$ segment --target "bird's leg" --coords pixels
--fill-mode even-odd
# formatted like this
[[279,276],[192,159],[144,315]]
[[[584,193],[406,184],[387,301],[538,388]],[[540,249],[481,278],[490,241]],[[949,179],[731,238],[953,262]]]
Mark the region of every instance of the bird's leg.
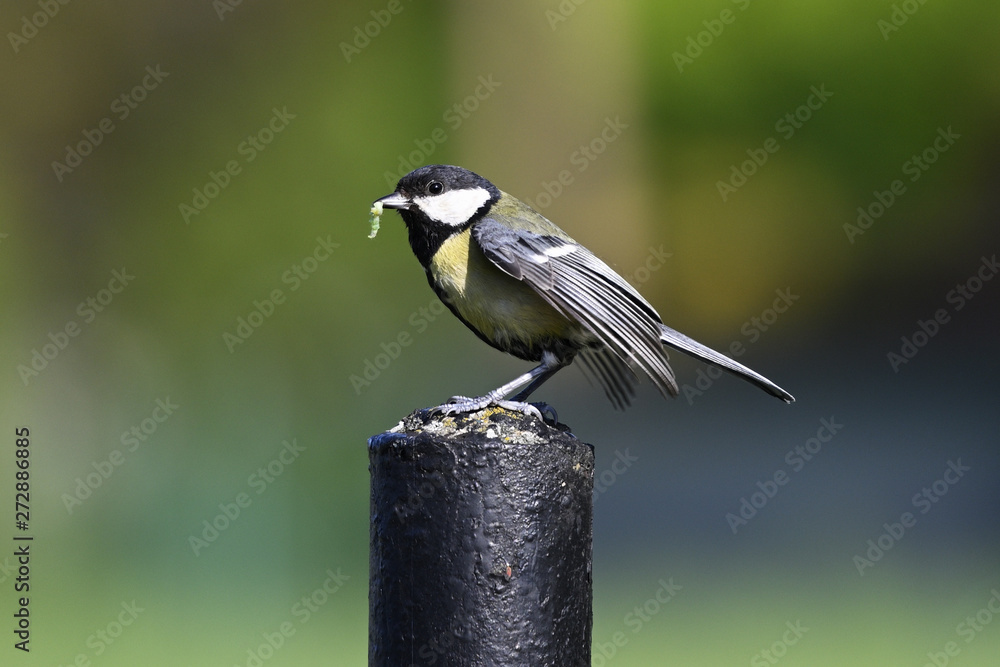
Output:
[[[543,420],[542,412],[551,412],[555,418],[555,411],[546,404],[531,404],[524,402],[527,397],[560,369],[568,363],[549,353],[544,353],[541,365],[480,397],[471,398],[462,396],[454,396],[448,402],[433,409],[436,413],[447,414],[474,412],[492,405],[534,416]],[[504,397],[527,384],[527,386],[511,400],[504,400]]]
[[[564,366],[559,364],[558,366],[545,368],[543,372],[539,373],[531,379],[530,384],[512,398],[513,401],[524,402],[528,397],[532,393],[540,387],[543,383],[549,379],[559,370]],[[543,365],[533,370],[544,368],[544,363]]]
[[530,384],[513,397],[510,401],[520,404],[526,404],[534,407],[542,413],[550,415],[552,422],[558,422],[558,415],[555,409],[550,405],[544,402],[526,403],[528,396],[536,390],[566,364],[561,362],[560,364],[550,368],[533,379]]

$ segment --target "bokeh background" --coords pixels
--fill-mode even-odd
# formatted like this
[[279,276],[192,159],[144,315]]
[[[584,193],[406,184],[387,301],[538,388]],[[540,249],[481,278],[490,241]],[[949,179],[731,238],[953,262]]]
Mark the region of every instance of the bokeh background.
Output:
[[[409,249],[397,215],[387,213],[377,240],[368,240],[367,207],[411,167],[437,162],[462,164],[533,204],[631,279],[671,325],[721,350],[741,342],[741,358],[798,396],[792,407],[674,353],[684,396],[665,403],[647,383],[631,411],[617,414],[576,368],[563,371],[539,393],[597,452],[594,665],[995,665],[1000,654],[1000,500],[997,409],[1000,171],[1000,5],[985,2],[699,0],[695,2],[295,2],[69,3],[16,1],[0,13],[7,44],[0,49],[0,280],[0,410],[5,547],[0,576],[6,632],[0,663],[62,665],[359,665],[367,656],[368,437],[453,394],[484,392],[528,367],[485,346],[439,307]],[[14,430],[31,433],[31,653],[14,650]],[[662,581],[681,587],[666,605],[654,601]]]

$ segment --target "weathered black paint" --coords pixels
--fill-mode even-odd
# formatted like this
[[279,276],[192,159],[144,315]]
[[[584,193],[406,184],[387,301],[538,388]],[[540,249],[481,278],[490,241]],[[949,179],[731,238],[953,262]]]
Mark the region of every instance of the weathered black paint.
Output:
[[378,667],[439,666],[587,666],[591,665],[593,448],[573,437],[563,425],[556,429],[530,417],[494,408],[470,415],[432,416],[426,411],[413,412],[398,428],[369,439],[371,492],[369,665]]

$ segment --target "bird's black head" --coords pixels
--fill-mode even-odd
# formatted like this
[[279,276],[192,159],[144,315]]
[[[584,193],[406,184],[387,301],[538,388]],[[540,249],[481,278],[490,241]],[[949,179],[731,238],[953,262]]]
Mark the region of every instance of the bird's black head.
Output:
[[501,192],[485,178],[461,167],[446,165],[429,165],[415,170],[400,179],[394,192],[375,201],[381,202],[384,208],[398,210],[408,229],[411,248],[424,266],[444,240],[467,227],[485,215],[493,204],[501,198]]

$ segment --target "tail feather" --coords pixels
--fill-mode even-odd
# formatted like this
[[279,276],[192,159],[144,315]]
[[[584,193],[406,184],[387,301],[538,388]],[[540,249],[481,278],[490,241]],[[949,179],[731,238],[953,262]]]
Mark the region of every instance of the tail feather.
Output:
[[758,373],[718,352],[707,347],[685,335],[661,324],[661,342],[689,355],[717,366],[757,386],[771,395],[781,399],[787,403],[794,403],[794,397],[786,391]]

